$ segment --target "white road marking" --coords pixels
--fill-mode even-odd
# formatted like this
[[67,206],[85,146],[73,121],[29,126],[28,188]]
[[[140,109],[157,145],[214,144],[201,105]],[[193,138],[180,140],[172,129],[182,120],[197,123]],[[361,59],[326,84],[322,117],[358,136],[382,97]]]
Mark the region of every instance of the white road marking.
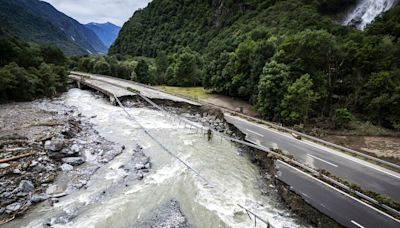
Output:
[[356,222],[357,221],[351,220],[351,224],[352,223],[360,228],[365,228],[365,227]]
[[306,154],[309,156],[315,159],[319,160],[328,164],[337,168],[339,166],[335,164],[322,159],[313,155],[309,154]]
[[336,191],[349,198],[354,200],[354,201],[358,202],[363,205],[385,216],[399,223],[400,223],[400,220],[399,220],[388,214],[360,200],[352,196],[347,193],[328,184],[301,170],[286,163],[280,160],[278,160],[278,163],[280,163],[283,165],[295,170],[300,173],[306,176],[315,181],[320,183],[325,186]]
[[261,137],[263,137],[265,136],[261,134],[251,130],[247,129],[245,129],[249,132],[255,134]]
[[297,142],[306,144],[329,153],[334,154],[343,158],[354,162],[367,167],[375,170],[376,171],[389,175],[398,179],[400,179],[400,175],[396,174],[391,171],[381,167],[359,159],[355,157],[342,153],[344,152],[337,151],[321,145],[305,140],[300,141],[295,139],[291,136],[278,131],[279,130],[274,130],[264,125],[259,124],[248,121],[238,117],[236,117],[229,115],[229,118],[235,119],[239,121],[244,122],[251,125],[271,132],[285,137]]

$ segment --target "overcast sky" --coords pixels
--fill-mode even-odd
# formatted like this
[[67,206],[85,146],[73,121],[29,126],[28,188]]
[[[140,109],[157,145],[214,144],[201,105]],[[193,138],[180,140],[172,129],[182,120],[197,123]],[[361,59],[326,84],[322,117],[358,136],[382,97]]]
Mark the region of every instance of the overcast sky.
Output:
[[84,24],[91,22],[95,22],[99,23],[110,22],[120,26],[130,18],[136,10],[140,8],[144,8],[151,0],[42,0],[52,4],[56,8],[60,11]]

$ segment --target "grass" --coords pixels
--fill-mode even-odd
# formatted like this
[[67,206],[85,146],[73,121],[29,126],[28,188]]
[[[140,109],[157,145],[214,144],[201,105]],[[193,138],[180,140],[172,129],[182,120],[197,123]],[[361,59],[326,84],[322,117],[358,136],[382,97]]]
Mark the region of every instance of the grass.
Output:
[[184,96],[195,100],[198,100],[206,98],[210,96],[210,92],[205,89],[202,87],[181,87],[163,86],[157,86],[156,88],[172,94]]

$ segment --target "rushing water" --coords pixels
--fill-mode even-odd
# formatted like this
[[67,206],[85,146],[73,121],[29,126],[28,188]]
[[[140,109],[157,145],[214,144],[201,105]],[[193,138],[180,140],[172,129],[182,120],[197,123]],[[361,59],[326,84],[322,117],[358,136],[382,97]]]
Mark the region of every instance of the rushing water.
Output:
[[353,11],[351,11],[343,23],[347,25],[352,24],[354,24],[358,29],[363,29],[370,23],[378,16],[382,13],[387,11],[388,10],[392,7],[393,7],[397,0],[359,0],[358,4],[357,5]]
[[[72,214],[73,220],[64,227],[134,227],[135,223],[151,211],[171,199],[179,201],[183,213],[193,227],[252,227],[254,223],[248,217],[236,204],[241,204],[269,220],[274,227],[300,227],[295,216],[286,210],[274,197],[262,196],[256,186],[258,174],[257,168],[249,162],[247,158],[239,155],[237,148],[225,140],[215,139],[210,143],[202,134],[197,134],[195,129],[186,129],[176,121],[165,116],[161,112],[145,108],[129,108],[128,110],[152,135],[156,136],[167,147],[201,173],[210,183],[207,184],[167,153],[148,136],[143,133],[138,124],[128,119],[122,109],[111,105],[104,99],[96,97],[90,92],[76,89],[71,89],[62,100],[65,104],[77,107],[80,112],[87,116],[98,116],[91,120],[100,134],[108,140],[120,143],[127,146],[125,152],[106,165],[102,167],[94,174],[85,190],[79,190],[63,198],[53,207],[39,207],[29,212],[25,218],[15,222],[14,226],[41,227],[42,222],[61,213]],[[153,167],[149,174],[141,181],[125,178],[129,173],[122,172],[117,168],[129,164],[131,152],[137,143],[143,146],[145,154],[151,157]],[[256,227],[265,227],[259,220]]]

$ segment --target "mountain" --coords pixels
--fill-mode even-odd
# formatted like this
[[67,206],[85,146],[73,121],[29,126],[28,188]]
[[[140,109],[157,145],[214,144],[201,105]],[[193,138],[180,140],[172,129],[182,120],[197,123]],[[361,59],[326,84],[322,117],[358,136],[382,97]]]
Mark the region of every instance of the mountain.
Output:
[[[290,1],[278,0],[235,0],[231,1],[225,0],[199,0],[185,1],[153,0],[146,8],[136,11],[129,21],[124,24],[115,43],[109,50],[111,54],[115,53],[155,57],[159,51],[176,52],[179,48],[188,46],[194,50],[202,52],[214,46],[224,47],[225,50],[232,50],[247,33],[262,28],[267,28],[271,34],[281,34],[288,31],[297,32],[306,29],[322,29],[330,31],[341,28],[336,21],[340,14],[345,14],[349,8],[354,9],[347,17],[351,18],[356,12],[365,12],[374,11],[374,17],[396,5],[397,0],[381,0],[377,1],[363,0],[317,0],[313,1],[307,0]],[[376,2],[366,9],[362,2]],[[371,22],[371,17],[364,24]]]
[[95,33],[72,18],[60,12],[49,3],[37,0],[0,0],[0,34],[17,37],[21,40],[54,45],[60,48],[66,55],[79,55],[99,53],[107,53],[107,48]]
[[116,39],[121,28],[109,22],[105,23],[92,23],[94,22],[85,25],[85,27],[86,27],[93,31],[108,48],[113,44]]

